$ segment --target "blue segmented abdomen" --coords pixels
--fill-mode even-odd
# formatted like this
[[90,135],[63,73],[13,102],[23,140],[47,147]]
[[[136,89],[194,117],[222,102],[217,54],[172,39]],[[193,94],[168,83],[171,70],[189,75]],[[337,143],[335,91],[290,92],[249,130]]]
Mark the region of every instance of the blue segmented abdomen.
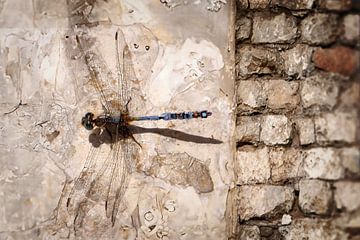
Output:
[[206,110],[202,111],[187,112],[173,113],[169,113],[169,112],[161,114],[162,115],[156,116],[147,116],[135,117],[131,120],[138,121],[142,121],[151,120],[149,121],[163,120],[167,121],[172,120],[181,120],[197,118],[206,118],[212,115],[212,113]]

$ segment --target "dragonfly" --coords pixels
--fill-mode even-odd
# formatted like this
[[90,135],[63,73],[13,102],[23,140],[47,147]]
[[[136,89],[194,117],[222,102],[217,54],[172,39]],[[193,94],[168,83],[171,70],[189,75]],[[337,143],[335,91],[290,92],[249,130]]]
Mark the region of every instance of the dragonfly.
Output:
[[[108,76],[101,67],[101,57],[87,46],[88,42],[86,35],[76,34],[75,40],[80,53],[80,58],[86,66],[88,73],[90,85],[94,88],[102,105],[103,113],[96,116],[94,112],[87,112],[81,119],[82,127],[92,132],[89,136],[89,141],[92,145],[83,167],[79,175],[75,180],[66,200],[66,207],[68,211],[74,214],[74,228],[80,228],[93,202],[104,201],[106,215],[114,226],[118,212],[128,184],[129,176],[133,170],[136,148],[142,147],[134,136],[135,134],[154,133],[181,140],[199,143],[218,144],[223,142],[216,139],[198,136],[167,128],[143,128],[133,123],[144,121],[171,121],[199,119],[205,119],[212,116],[212,112],[206,110],[182,112],[168,112],[157,115],[141,116],[132,116],[129,109],[132,99],[131,82],[136,78],[132,60],[132,53],[122,31],[119,27],[115,33],[114,40],[117,70],[116,79],[117,89],[109,95],[104,86],[104,81],[109,81]],[[105,145],[110,145],[108,154],[102,165],[98,166],[97,162],[100,146]],[[145,46],[145,51],[149,50],[149,46]],[[140,46],[134,44],[135,48]]]

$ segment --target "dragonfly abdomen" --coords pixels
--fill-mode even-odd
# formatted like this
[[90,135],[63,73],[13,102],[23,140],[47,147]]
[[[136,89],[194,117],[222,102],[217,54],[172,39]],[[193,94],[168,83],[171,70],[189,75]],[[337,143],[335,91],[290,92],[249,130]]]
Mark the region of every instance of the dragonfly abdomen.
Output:
[[167,121],[172,120],[187,120],[195,118],[206,118],[212,115],[212,113],[205,110],[203,111],[185,112],[175,113],[171,113],[167,112],[157,116],[147,116],[135,117],[131,119],[134,121],[142,121],[151,120],[149,121],[163,120]]

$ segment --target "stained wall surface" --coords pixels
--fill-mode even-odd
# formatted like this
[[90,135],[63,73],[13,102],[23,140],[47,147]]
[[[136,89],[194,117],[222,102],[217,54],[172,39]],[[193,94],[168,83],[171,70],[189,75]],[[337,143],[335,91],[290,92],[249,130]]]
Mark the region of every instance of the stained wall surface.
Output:
[[237,4],[236,37],[237,122],[236,133],[237,148],[235,168],[236,187],[232,189],[232,211],[234,222],[237,226],[232,234],[235,239],[359,239],[360,221],[360,164],[359,131],[360,75],[359,71],[360,55],[360,18],[358,1],[314,0],[280,1],[256,0],[243,1],[239,0]]
[[[10,0],[0,2],[0,79],[1,85],[0,104],[0,239],[226,239],[229,228],[226,207],[228,190],[233,180],[233,142],[231,137],[234,131],[233,104],[234,94],[232,4],[225,1],[125,1],[67,0],[58,1],[36,0]],[[213,114],[206,119],[200,119],[135,123],[134,138],[107,143],[106,131],[92,135],[81,124],[81,118],[89,111],[97,116],[106,110],[116,115],[127,110],[125,105],[129,100],[128,109],[131,116],[156,115],[165,112],[175,112],[208,110]]]

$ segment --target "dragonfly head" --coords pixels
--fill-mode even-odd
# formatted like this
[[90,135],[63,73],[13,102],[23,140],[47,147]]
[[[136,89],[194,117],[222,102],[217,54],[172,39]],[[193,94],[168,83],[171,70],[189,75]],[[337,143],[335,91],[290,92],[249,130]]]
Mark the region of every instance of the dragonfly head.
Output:
[[83,118],[82,118],[81,122],[84,127],[88,130],[92,130],[94,127],[94,118],[93,120],[94,114],[90,112],[88,112],[88,114],[87,112]]

